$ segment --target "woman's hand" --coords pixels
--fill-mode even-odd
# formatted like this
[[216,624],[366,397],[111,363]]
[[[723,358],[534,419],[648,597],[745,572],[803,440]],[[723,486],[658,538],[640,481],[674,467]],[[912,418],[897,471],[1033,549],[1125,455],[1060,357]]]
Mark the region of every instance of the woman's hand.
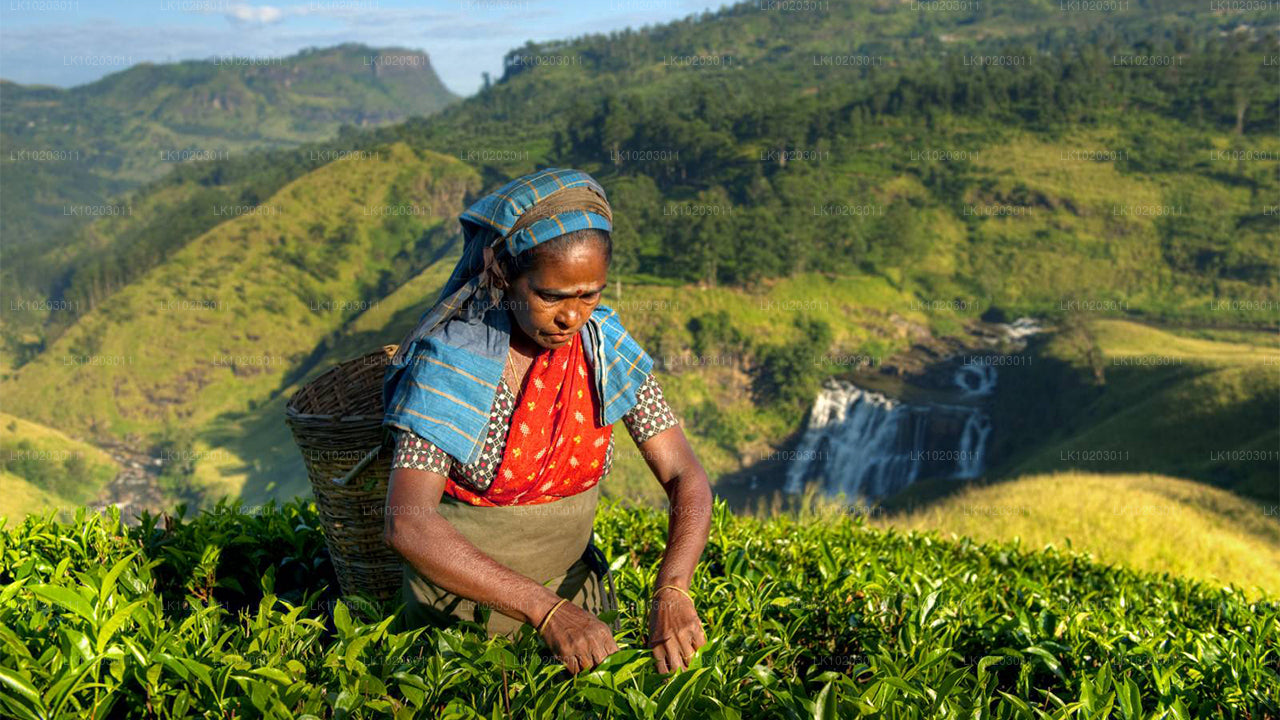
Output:
[[571,674],[575,675],[600,663],[607,657],[619,650],[610,627],[593,615],[570,601],[558,608],[540,632],[555,655]]
[[658,672],[664,674],[676,669],[684,670],[696,650],[707,642],[701,622],[691,599],[685,595],[674,590],[666,590],[653,597],[649,620],[649,646],[653,651]]

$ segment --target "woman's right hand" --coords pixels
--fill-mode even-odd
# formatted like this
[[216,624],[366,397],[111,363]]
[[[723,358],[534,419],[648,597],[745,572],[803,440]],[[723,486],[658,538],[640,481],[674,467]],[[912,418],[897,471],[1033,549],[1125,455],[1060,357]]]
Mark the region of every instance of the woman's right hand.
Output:
[[610,627],[595,616],[570,601],[561,605],[542,629],[541,634],[554,654],[570,673],[575,675],[598,664],[611,654],[619,650]]

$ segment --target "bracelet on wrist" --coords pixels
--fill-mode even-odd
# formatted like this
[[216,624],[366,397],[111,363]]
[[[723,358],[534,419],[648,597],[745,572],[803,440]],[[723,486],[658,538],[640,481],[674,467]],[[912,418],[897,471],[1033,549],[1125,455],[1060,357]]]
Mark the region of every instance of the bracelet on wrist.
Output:
[[565,603],[569,601],[567,598],[562,598],[549,610],[542,620],[536,627],[536,631],[540,633],[546,625],[554,613]]
[[693,601],[692,596],[686,591],[679,587],[675,585],[665,585],[658,588],[654,591],[653,595],[656,596],[659,591],[666,589],[673,589],[679,592],[689,598],[692,603]]

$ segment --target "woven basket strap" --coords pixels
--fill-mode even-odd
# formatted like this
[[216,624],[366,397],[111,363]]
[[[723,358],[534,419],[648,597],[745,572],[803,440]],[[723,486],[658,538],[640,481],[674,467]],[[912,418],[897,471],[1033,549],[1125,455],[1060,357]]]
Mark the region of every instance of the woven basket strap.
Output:
[[351,480],[358,476],[368,465],[376,459],[384,448],[388,446],[388,441],[391,436],[391,432],[387,426],[383,426],[381,430],[381,437],[378,445],[366,452],[359,462],[342,477],[333,477],[331,481],[338,485],[345,486],[349,484]]

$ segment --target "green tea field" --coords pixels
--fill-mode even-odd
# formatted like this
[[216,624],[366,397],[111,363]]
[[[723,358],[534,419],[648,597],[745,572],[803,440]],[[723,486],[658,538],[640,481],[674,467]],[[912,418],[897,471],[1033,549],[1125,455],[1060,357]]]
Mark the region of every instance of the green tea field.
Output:
[[764,521],[737,516],[717,501],[707,552],[692,587],[709,639],[686,670],[660,676],[643,642],[644,608],[663,543],[664,515],[608,504],[597,518],[596,533],[617,574],[622,627],[618,652],[594,670],[570,678],[534,637],[488,639],[473,626],[392,633],[389,609],[365,602],[339,601],[314,506],[300,500],[258,511],[225,504],[192,518],[147,516],[140,527],[128,529],[103,516],[81,516],[68,525],[30,516],[0,533],[0,700],[4,715],[19,718],[286,718],[606,718],[1144,718],[1275,717],[1280,711],[1280,603],[1249,600],[1240,589],[1109,567],[1061,550],[1036,550],[867,527],[862,519],[798,514]]

